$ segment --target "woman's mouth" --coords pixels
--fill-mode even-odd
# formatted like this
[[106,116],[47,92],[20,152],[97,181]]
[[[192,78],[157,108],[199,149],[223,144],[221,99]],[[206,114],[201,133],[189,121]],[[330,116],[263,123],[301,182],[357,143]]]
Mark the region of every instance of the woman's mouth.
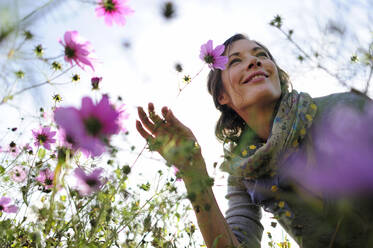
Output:
[[249,75],[246,79],[242,84],[253,83],[261,81],[269,77],[268,76],[266,73],[259,71],[260,72],[255,72]]

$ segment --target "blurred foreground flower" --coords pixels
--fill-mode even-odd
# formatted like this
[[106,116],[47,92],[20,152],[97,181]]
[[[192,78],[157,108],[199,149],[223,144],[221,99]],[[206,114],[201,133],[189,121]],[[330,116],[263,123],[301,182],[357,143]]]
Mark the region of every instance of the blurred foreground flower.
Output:
[[120,128],[121,132],[125,132],[124,133],[128,131],[124,124],[124,123],[129,117],[129,113],[128,113],[126,108],[126,104],[121,104],[120,106],[116,108],[119,113],[118,123],[120,126]]
[[130,14],[131,14],[135,11],[130,8],[130,7],[126,5],[127,0],[100,0],[98,4],[100,6],[95,9],[97,17],[105,16],[105,23],[110,26],[111,26],[113,22],[114,22],[120,25],[125,25],[126,21],[125,17]]
[[50,144],[52,144],[56,142],[56,140],[52,138],[54,137],[56,133],[55,131],[51,132],[49,126],[46,127],[40,127],[39,130],[32,130],[32,131],[35,141],[34,145],[36,146],[40,146],[40,145],[44,146],[44,148],[49,150],[51,149]]
[[225,66],[228,61],[228,57],[226,56],[221,56],[224,51],[225,47],[224,45],[218,45],[214,50],[213,47],[213,42],[214,41],[210,40],[205,44],[204,43],[201,47],[200,54],[200,59],[201,59],[209,65],[210,69],[219,69],[224,70]]
[[81,168],[77,168],[73,171],[77,179],[77,183],[78,189],[80,194],[84,196],[89,195],[94,192],[98,191],[102,187],[105,182],[100,176],[103,171],[103,168],[97,168],[93,170],[91,174],[86,174]]
[[54,173],[48,168],[40,171],[38,177],[35,179],[41,183],[45,190],[48,190],[52,188],[53,187]]
[[59,41],[61,45],[63,45],[65,49],[64,53],[65,57],[65,61],[73,65],[73,60],[80,68],[84,69],[83,65],[81,65],[81,63],[83,64],[91,67],[94,72],[94,68],[91,61],[93,59],[88,56],[93,52],[93,50],[89,41],[85,41],[78,33],[77,31],[66,31],[64,35],[64,42],[61,40]]
[[314,161],[305,155],[299,155],[293,158],[290,163],[292,166],[284,168],[283,173],[289,174],[296,181],[311,191],[318,193],[326,194],[332,197],[345,196],[353,196],[363,193],[372,192],[373,188],[373,108],[370,104],[365,112],[359,112],[349,107],[337,108],[315,131],[315,135],[313,139],[314,145]]
[[11,198],[7,197],[3,197],[1,198],[0,199],[0,212],[15,213],[18,211],[18,207],[17,207],[14,205],[9,205],[9,204],[11,200]]
[[108,96],[104,95],[99,103],[95,105],[89,96],[82,99],[82,106],[80,110],[72,107],[65,108],[61,107],[56,109],[54,117],[56,122],[62,129],[66,138],[65,141],[71,144],[72,148],[79,148],[89,153],[93,156],[100,156],[105,150],[105,146],[109,141],[111,135],[119,133],[121,128],[119,124],[119,119],[121,115],[121,112],[117,111],[109,102]]
[[24,181],[25,180],[27,176],[26,169],[22,166],[16,166],[11,170],[10,175],[11,179],[16,182],[20,183]]

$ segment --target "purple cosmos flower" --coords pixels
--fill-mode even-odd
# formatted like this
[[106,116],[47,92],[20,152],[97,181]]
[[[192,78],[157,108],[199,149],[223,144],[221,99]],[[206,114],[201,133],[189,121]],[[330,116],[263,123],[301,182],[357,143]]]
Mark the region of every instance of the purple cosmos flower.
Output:
[[344,196],[352,196],[373,190],[373,131],[372,127],[373,123],[373,106],[370,105],[365,112],[358,112],[352,108],[346,107],[339,108],[332,112],[321,125],[316,128],[313,140],[314,155],[310,160],[310,156],[299,155],[294,157],[290,167],[284,168],[284,173],[288,174],[296,181],[313,192],[318,193],[326,194],[333,197]]
[[96,14],[98,17],[104,16],[105,18],[105,23],[110,26],[111,26],[113,22],[115,22],[120,25],[125,25],[126,21],[125,17],[130,14],[131,14],[135,11],[130,8],[130,7],[126,5],[127,0],[101,0],[98,2],[99,8],[98,6],[95,10]]
[[36,146],[43,145],[45,149],[51,150],[50,144],[52,144],[56,142],[56,140],[52,138],[54,137],[56,133],[55,131],[51,132],[49,126],[45,127],[40,127],[40,129],[38,130],[32,130],[33,135],[35,139],[35,141],[34,145]]
[[100,174],[104,171],[103,168],[96,168],[92,173],[88,174],[87,174],[80,168],[76,168],[74,171],[75,177],[76,175],[77,181],[78,189],[81,195],[88,195],[99,190],[105,182],[101,179]]
[[24,181],[26,179],[27,175],[26,169],[22,166],[15,166],[10,172],[10,176],[13,181],[20,183]]
[[14,205],[9,205],[9,204],[11,200],[11,198],[7,197],[4,197],[0,198],[0,212],[15,213],[18,211],[18,207]]
[[93,50],[89,41],[85,41],[78,33],[77,31],[66,31],[64,35],[64,42],[60,39],[59,43],[64,46],[65,50],[64,52],[65,56],[65,61],[71,64],[72,65],[74,60],[77,65],[83,69],[84,69],[83,64],[91,67],[94,72],[94,68],[91,61],[93,59],[88,56],[93,52]]
[[224,45],[218,45],[214,50],[213,47],[213,41],[209,40],[207,43],[202,45],[201,48],[200,54],[200,58],[209,65],[210,69],[219,69],[224,70],[225,66],[228,61],[228,57],[226,56],[220,56],[223,54],[225,47]]
[[73,146],[89,152],[93,156],[100,156],[105,150],[105,145],[112,134],[117,134],[120,130],[119,120],[120,112],[118,111],[109,103],[108,96],[104,95],[98,104],[94,104],[92,100],[88,97],[84,97],[82,100],[82,106],[80,110],[76,109],[72,107],[68,108],[57,108],[55,111],[55,121],[64,130],[66,138]]
[[35,179],[40,182],[46,191],[47,190],[53,188],[54,172],[52,172],[48,167],[47,169],[41,170],[40,171],[38,177]]

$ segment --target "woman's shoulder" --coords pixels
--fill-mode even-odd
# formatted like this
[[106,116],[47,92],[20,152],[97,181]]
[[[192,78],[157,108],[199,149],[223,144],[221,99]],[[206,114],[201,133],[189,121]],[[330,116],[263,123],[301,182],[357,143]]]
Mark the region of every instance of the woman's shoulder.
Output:
[[336,106],[343,106],[355,108],[361,111],[363,111],[367,103],[372,104],[372,100],[367,96],[362,93],[355,90],[349,91],[351,92],[336,93],[325,96],[314,98],[313,99],[315,103],[318,107],[320,112],[321,111],[326,110],[330,110],[330,108],[334,108]]
[[353,107],[364,108],[365,104],[366,104],[370,102],[371,104],[372,101],[369,97],[360,92],[355,90],[352,90],[349,92],[336,93],[325,96],[313,98],[315,104],[319,106],[317,107],[322,107],[338,105],[340,104],[347,105],[351,105],[351,107]]

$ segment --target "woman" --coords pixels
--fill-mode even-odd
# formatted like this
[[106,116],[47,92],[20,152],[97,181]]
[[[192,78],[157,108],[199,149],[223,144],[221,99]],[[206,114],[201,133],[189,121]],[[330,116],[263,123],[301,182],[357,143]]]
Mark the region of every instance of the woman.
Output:
[[296,163],[303,166],[318,163],[318,151],[311,140],[315,132],[332,109],[338,105],[349,106],[362,112],[369,101],[366,97],[353,93],[336,94],[325,97],[312,99],[308,94],[288,90],[289,83],[287,74],[279,68],[269,51],[259,43],[248,39],[240,34],[236,34],[226,41],[224,55],[228,56],[228,62],[224,70],[214,70],[210,72],[208,80],[208,89],[221,116],[216,126],[216,137],[225,144],[226,154],[222,169],[229,172],[227,197],[230,205],[225,218],[220,211],[211,188],[212,184],[195,138],[191,131],[180,122],[166,106],[162,108],[163,119],[155,113],[153,104],[149,104],[149,119],[142,108],[138,108],[140,120],[136,124],[139,133],[149,141],[150,148],[158,151],[169,163],[177,167],[180,171],[196,214],[199,226],[207,246],[211,248],[215,240],[219,247],[260,247],[263,228],[260,222],[261,215],[260,206],[272,213],[301,247],[369,247],[373,216],[370,201],[366,200],[359,201],[348,213],[339,211],[338,204],[321,193],[306,189],[286,173],[286,166]]

